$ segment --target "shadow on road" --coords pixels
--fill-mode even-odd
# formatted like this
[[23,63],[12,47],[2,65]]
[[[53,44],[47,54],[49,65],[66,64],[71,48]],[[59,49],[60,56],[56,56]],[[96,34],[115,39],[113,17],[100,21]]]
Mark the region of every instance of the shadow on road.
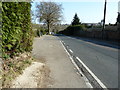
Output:
[[[119,42],[111,41],[103,40],[92,38],[79,37],[73,36],[69,36],[69,37],[81,40],[92,43],[100,45],[109,47],[117,49],[120,49],[120,43]],[[65,35],[61,35],[60,33],[60,35],[58,34],[54,35],[60,37],[65,37]]]

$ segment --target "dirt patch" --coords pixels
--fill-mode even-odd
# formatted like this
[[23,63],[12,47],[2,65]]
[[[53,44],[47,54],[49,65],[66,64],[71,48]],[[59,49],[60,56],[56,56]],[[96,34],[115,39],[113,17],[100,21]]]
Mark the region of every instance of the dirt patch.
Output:
[[27,67],[23,72],[23,74],[16,78],[13,82],[11,88],[47,88],[47,87],[50,83],[50,79],[49,75],[50,71],[48,67],[45,66],[45,64],[38,62],[34,62],[30,65],[32,66]]
[[45,58],[41,56],[39,57],[34,56],[34,58],[37,62],[46,63],[46,62]]
[[47,66],[43,66],[42,68],[38,70],[38,72],[36,76],[37,86],[37,88],[48,88],[52,86],[53,82],[50,76],[50,71],[48,67]]

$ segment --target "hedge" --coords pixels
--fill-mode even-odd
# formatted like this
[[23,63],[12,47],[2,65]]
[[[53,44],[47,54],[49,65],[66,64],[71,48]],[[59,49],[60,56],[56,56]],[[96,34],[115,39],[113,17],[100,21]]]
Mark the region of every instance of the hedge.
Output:
[[33,38],[33,33],[31,25],[31,13],[30,15],[31,9],[31,4],[28,2],[2,2],[2,55],[3,53],[2,57],[4,58],[11,57],[18,53],[29,52],[32,50]]
[[2,46],[1,48],[2,42],[2,2],[0,2],[0,58],[2,55]]
[[78,31],[82,30],[80,31],[85,30],[86,30],[85,26],[83,25],[71,25],[69,26],[65,29],[64,30],[59,32],[59,33],[67,35],[75,35]]

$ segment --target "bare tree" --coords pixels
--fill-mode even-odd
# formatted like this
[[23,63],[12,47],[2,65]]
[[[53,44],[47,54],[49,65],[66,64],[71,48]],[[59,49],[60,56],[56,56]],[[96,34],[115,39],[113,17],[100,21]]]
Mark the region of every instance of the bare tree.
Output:
[[62,5],[60,4],[58,4],[54,2],[39,2],[41,3],[37,5],[37,15],[36,15],[38,19],[39,17],[39,22],[43,22],[43,23],[47,24],[47,27],[50,34],[50,28],[55,24],[59,23],[62,19]]

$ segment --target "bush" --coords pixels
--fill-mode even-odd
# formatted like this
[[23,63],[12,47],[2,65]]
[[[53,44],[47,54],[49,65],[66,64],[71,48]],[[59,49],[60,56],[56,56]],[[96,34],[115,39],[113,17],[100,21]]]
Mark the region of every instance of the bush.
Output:
[[41,28],[39,29],[38,29],[34,31],[34,35],[35,37],[39,37],[48,33],[48,30],[46,29]]
[[30,13],[31,9],[31,4],[28,2],[2,2],[2,48],[3,58],[6,58],[10,56],[10,57],[14,56],[15,53],[26,52],[28,52],[32,50],[33,38],[33,32],[31,26],[31,17]]
[[83,25],[74,25],[72,26],[73,25],[69,26],[64,30],[58,33],[61,33],[67,35],[74,35],[78,32],[81,31],[86,30],[85,26]]

